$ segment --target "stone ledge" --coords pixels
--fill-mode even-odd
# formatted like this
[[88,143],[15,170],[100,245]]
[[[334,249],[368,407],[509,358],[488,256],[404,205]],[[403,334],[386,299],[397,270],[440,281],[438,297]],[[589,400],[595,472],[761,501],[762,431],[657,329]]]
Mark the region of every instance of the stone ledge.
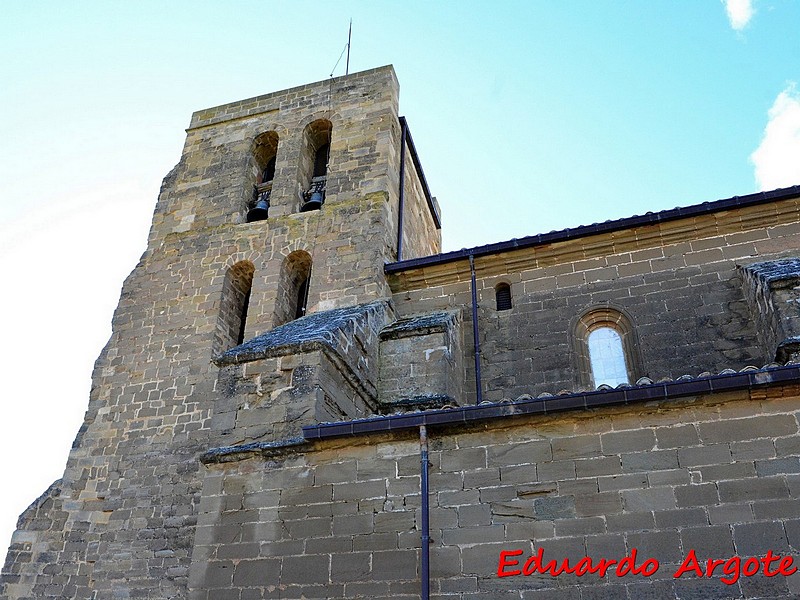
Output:
[[[780,259],[782,260],[767,261],[746,265],[741,268],[756,277],[772,287],[787,287],[793,285],[800,277],[800,259],[796,258]],[[779,283],[783,285],[775,285]]]
[[268,458],[281,456],[297,450],[310,447],[309,443],[304,438],[296,437],[270,442],[256,442],[239,445],[214,448],[208,450],[200,456],[200,461],[204,464],[214,464],[237,461],[258,456]]
[[318,350],[324,347],[334,350],[338,349],[338,334],[342,329],[354,327],[359,318],[373,316],[380,311],[387,313],[390,309],[387,301],[379,301],[352,307],[341,308],[313,314],[291,321],[229,350],[211,360],[220,367],[287,355],[300,352]]
[[393,324],[383,329],[380,334],[380,340],[395,339],[446,331],[452,324],[455,318],[455,313],[445,312],[437,312],[439,313],[426,314],[400,319]]

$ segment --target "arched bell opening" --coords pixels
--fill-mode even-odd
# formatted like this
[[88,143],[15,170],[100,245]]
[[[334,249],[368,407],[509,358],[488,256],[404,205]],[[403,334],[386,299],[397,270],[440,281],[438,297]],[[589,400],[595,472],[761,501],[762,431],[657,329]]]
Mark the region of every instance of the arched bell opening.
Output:
[[278,140],[278,134],[272,130],[258,136],[254,141],[249,172],[252,183],[252,197],[248,205],[246,221],[251,222],[267,220],[273,183],[275,177]]
[[308,295],[312,263],[310,254],[302,250],[298,250],[289,254],[284,260],[282,264],[275,310],[274,325],[278,326],[298,318],[305,316],[308,302]]
[[249,261],[240,261],[227,270],[224,279],[220,302],[220,308],[215,335],[214,346],[215,355],[221,353],[244,342],[246,324],[254,273],[254,264]]
[[300,213],[320,209],[325,201],[327,179],[330,160],[330,147],[332,127],[331,122],[325,119],[320,119],[313,122],[306,127],[304,134],[304,147],[301,153],[299,169],[301,193]]

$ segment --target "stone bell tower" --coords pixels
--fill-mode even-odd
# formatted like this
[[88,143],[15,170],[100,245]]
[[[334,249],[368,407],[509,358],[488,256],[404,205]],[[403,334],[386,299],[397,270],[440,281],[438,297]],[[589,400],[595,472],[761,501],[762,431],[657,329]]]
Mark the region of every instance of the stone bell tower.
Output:
[[89,407],[62,477],[22,515],[4,568],[0,597],[13,598],[53,596],[66,598],[187,597],[192,559],[203,476],[199,457],[213,448],[246,443],[269,443],[296,435],[301,425],[330,417],[363,415],[375,401],[377,372],[375,333],[393,320],[384,264],[398,259],[398,243],[407,259],[440,252],[438,209],[428,191],[403,119],[398,116],[398,83],[391,65],[196,112],[192,117],[181,159],[163,182],[145,254],[125,283],[113,321],[113,334],[96,363]]

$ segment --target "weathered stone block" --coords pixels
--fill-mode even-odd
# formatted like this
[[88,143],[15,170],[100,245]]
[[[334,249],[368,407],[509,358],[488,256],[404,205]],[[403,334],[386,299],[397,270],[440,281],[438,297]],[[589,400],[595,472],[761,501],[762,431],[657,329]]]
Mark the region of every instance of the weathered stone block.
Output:
[[635,512],[671,509],[676,507],[676,502],[675,497],[671,488],[662,487],[640,490],[625,490],[621,492],[625,510],[628,512]]
[[659,471],[677,469],[679,465],[678,454],[676,450],[656,450],[652,451],[624,454],[621,455],[622,470],[628,472],[634,471],[635,472],[641,471],[649,473],[655,471]]
[[533,502],[534,512],[537,518],[547,520],[573,518],[577,516],[574,497],[552,497],[550,498],[535,498]]
[[730,528],[725,526],[709,526],[705,527],[686,528],[681,531],[681,538],[685,548],[695,549],[698,559],[702,560],[710,558],[719,558],[732,556],[735,552],[733,541],[731,535]]
[[714,483],[705,483],[692,485],[674,487],[674,493],[678,507],[682,508],[706,505],[716,505],[719,501],[719,497],[717,487]]
[[654,515],[657,527],[662,528],[671,528],[706,525],[710,522],[704,508],[682,508],[673,510],[654,511]]
[[605,492],[581,496],[576,496],[575,501],[576,510],[578,516],[582,516],[607,515],[622,512],[623,508],[622,497],[620,493],[614,492]]
[[416,579],[417,575],[417,563],[418,565],[417,550],[410,550],[382,551],[374,552],[372,556],[372,567],[371,578],[375,580],[393,580]]
[[766,477],[764,478],[747,479],[739,481],[722,481],[718,483],[720,501],[724,502],[731,502],[751,500],[784,498],[788,496],[788,492],[785,481],[779,477]]
[[733,526],[734,543],[738,554],[742,556],[764,556],[770,549],[775,554],[785,555],[791,552],[788,544],[784,528],[781,523],[773,522],[760,522],[758,523],[738,524]]
[[714,465],[722,463],[728,463],[732,461],[730,447],[726,444],[715,444],[711,445],[693,448],[682,448],[678,450],[678,460],[681,467],[695,467],[701,465]]
[[677,531],[666,530],[668,531],[659,531],[636,533],[628,533],[626,537],[628,549],[636,548],[640,556],[651,557],[656,559],[661,563],[672,563],[679,562],[683,557],[681,545],[681,539]]
[[612,457],[599,457],[586,460],[575,460],[576,477],[592,477],[618,474],[622,472],[622,468],[619,457],[614,456]]
[[300,584],[326,583],[329,579],[328,557],[324,555],[310,555],[306,556],[288,556],[284,557],[281,563],[281,571],[280,575],[282,583],[289,584],[295,583]]
[[584,458],[602,455],[601,440],[596,436],[586,435],[566,438],[556,438],[551,441],[554,462],[567,459]]
[[568,519],[557,520],[555,523],[555,531],[557,536],[570,536],[600,534],[605,533],[605,521],[600,517],[586,517],[588,518]]
[[797,433],[797,420],[792,415],[765,415],[744,419],[739,419],[701,423],[697,425],[701,440],[706,444],[763,438],[773,438]]
[[617,454],[653,450],[656,444],[656,437],[653,429],[643,429],[639,430],[634,430],[617,432],[613,432],[601,435],[601,443],[604,454]]
[[233,577],[233,586],[238,587],[259,587],[274,586],[279,580],[281,565],[280,559],[276,558],[269,558],[269,559],[245,560],[237,563]]
[[726,505],[712,506],[707,507],[709,522],[712,525],[748,522],[753,520],[753,509],[747,504],[724,504]]
[[371,554],[367,552],[352,552],[344,554],[338,553],[331,556],[331,581],[336,582],[348,582],[361,581],[369,578],[371,573]]
[[445,313],[441,312],[402,319],[387,327],[381,332],[380,355],[380,388],[378,392],[379,402],[389,409],[396,406],[440,406],[446,403],[457,403],[462,395],[462,361],[460,321],[457,313]]

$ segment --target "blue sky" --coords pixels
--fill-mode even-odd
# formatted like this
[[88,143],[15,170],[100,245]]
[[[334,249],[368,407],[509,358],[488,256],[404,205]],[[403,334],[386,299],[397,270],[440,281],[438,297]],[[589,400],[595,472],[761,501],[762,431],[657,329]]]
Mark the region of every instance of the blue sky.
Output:
[[[4,282],[0,305],[5,335],[0,357],[11,380],[0,403],[0,450],[26,457],[3,463],[0,477],[7,491],[0,500],[0,541],[8,540],[18,513],[62,473],[68,451],[86,409],[92,363],[110,334],[110,321],[122,282],[141,255],[161,179],[177,161],[192,111],[329,77],[346,41],[349,18],[354,19],[350,72],[393,63],[401,85],[401,114],[407,115],[432,191],[442,206],[445,250],[449,250],[800,183],[800,3],[795,0],[713,0],[460,2],[161,1],[63,3],[34,1],[4,3],[0,20],[0,180],[0,268]],[[344,58],[334,74],[344,74]]]

